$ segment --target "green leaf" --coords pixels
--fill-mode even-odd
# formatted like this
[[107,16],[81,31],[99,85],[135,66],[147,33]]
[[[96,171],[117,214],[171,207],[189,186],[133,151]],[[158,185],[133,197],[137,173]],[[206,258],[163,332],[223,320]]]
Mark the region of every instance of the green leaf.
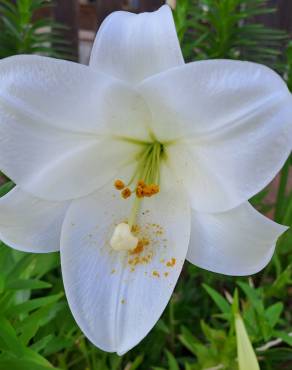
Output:
[[273,332],[274,336],[275,336],[281,339],[286,343],[291,346],[292,346],[292,336],[284,332],[279,331],[275,331]]
[[130,370],[134,370],[138,369],[139,365],[143,362],[144,355],[139,355],[141,356],[136,357],[132,364],[127,368]]
[[168,364],[168,369],[171,370],[179,370],[179,366],[175,358],[172,353],[168,352],[170,351],[165,350],[167,356]]
[[21,279],[18,279],[14,280],[9,280],[11,281],[7,282],[6,287],[7,289],[18,290],[24,290],[29,289],[27,290],[41,289],[50,288],[51,286],[52,285],[48,283],[43,281],[31,279],[25,279],[27,280]]
[[12,359],[14,358],[9,359],[5,359],[0,357],[0,370],[51,370],[55,369],[56,370],[62,370],[60,369],[54,368],[51,366],[45,366],[41,365],[29,360],[23,359]]
[[16,333],[14,329],[8,320],[1,316],[0,317],[0,336],[7,346],[9,350],[17,356],[19,357],[23,355],[24,351],[24,348],[22,344],[18,339]]
[[13,189],[14,185],[15,184],[11,181],[9,181],[7,182],[0,187],[0,197],[4,196],[5,195],[11,190]]
[[229,314],[230,312],[230,305],[225,298],[224,298],[217,292],[212,288],[205,284],[203,284],[203,286],[204,288],[211,297],[220,310],[225,314]]
[[197,338],[193,335],[192,334],[187,328],[183,327],[182,327],[181,331],[181,335],[179,335],[179,338],[181,342],[189,351],[195,355],[197,355],[197,345],[200,344],[200,343]]
[[57,302],[64,294],[62,293],[58,293],[60,294],[53,295],[46,297],[32,299],[26,302],[17,305],[9,309],[9,315],[24,314],[41,307]]
[[284,308],[283,303],[279,302],[278,302],[269,307],[265,310],[265,316],[271,328],[272,328],[277,324],[282,313]]

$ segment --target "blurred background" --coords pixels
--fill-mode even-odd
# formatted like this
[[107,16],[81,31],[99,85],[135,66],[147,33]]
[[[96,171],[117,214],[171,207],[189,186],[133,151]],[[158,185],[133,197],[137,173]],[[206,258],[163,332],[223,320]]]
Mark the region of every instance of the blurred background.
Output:
[[[170,303],[156,326],[140,345],[122,357],[100,351],[85,338],[75,323],[66,302],[60,269],[59,254],[39,255],[16,252],[0,241],[0,370],[194,370],[238,370],[236,336],[234,324],[234,311],[240,311],[262,370],[292,370],[292,231],[288,230],[279,240],[275,254],[270,264],[261,272],[251,277],[234,278],[208,272],[186,263],[182,274]],[[292,92],[292,0],[171,0],[178,35],[186,61],[217,58],[240,59],[262,63],[276,70],[283,78]],[[66,59],[87,63],[95,34],[104,18],[113,11],[122,9],[134,12],[151,11],[159,8],[165,2],[158,0],[53,0],[0,0],[0,59],[17,54],[37,54]],[[292,226],[292,199],[291,158],[288,159],[282,170],[274,181],[249,201],[262,213],[282,224]],[[0,196],[4,195],[14,187],[13,183],[0,172]]]
[[[107,15],[116,10],[125,10],[133,12],[152,11],[157,9],[166,2],[162,0],[64,0],[20,1],[6,0],[0,2],[4,6],[8,4],[23,3],[19,10],[19,13],[24,12],[27,19],[22,19],[22,24],[25,28],[25,22],[29,23],[32,20],[27,16],[31,13],[33,21],[45,18],[49,18],[66,27],[62,33],[62,41],[70,47],[71,58],[84,63],[88,62],[91,47],[96,33],[101,23]],[[263,9],[257,9],[244,21],[253,22],[259,22],[265,26],[279,29],[288,32],[292,32],[292,0],[246,1],[236,1],[221,1],[221,5],[229,7],[231,11],[239,6],[243,7],[247,4],[253,3],[253,6],[259,6]],[[186,13],[187,18],[189,7],[196,6],[206,9],[216,2],[206,0],[200,1],[170,0],[169,4],[175,4]],[[219,5],[220,1],[216,1]],[[270,10],[274,7],[274,11]]]

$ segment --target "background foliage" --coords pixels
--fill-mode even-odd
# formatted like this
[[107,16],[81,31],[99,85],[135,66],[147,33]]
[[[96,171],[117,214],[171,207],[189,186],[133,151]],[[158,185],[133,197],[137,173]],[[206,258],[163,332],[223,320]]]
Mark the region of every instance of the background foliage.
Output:
[[[230,278],[202,270],[187,263],[171,300],[163,316],[149,336],[137,347],[123,357],[101,352],[87,341],[74,322],[66,302],[60,271],[59,254],[44,255],[26,254],[12,250],[2,243],[0,247],[0,370],[43,370],[47,369],[78,370],[162,370],[166,369],[173,370],[234,370],[238,369],[234,325],[234,298],[238,293],[240,309],[251,340],[256,351],[262,370],[292,369],[291,303],[292,261],[292,232],[290,229],[279,241],[276,253],[272,261],[264,271],[250,278]],[[283,76],[292,92],[292,45],[287,35],[281,31],[269,29],[256,22],[256,16],[274,11],[262,0],[180,0],[174,14],[179,36],[186,60],[217,58],[245,59],[264,63],[277,69]],[[9,0],[0,0],[0,57],[21,53],[39,53],[52,56],[62,56],[68,52],[67,46],[62,44],[59,35],[60,26],[49,20],[34,21],[33,13],[48,3],[41,0],[18,0],[14,6]],[[277,222],[292,226],[292,192],[289,186],[289,173],[292,163],[290,157],[279,176],[279,181],[268,187],[252,199],[253,204],[262,212],[271,215]],[[8,192],[14,185],[8,181],[0,188],[0,197]],[[39,33],[44,26],[45,32]]]
[[70,50],[69,46],[62,38],[61,32],[64,27],[51,19],[47,18],[35,20],[34,15],[44,8],[52,5],[50,1],[46,0],[18,0],[14,3],[10,0],[0,0],[0,58],[2,58],[17,54],[39,54],[54,57],[65,58],[69,56]]

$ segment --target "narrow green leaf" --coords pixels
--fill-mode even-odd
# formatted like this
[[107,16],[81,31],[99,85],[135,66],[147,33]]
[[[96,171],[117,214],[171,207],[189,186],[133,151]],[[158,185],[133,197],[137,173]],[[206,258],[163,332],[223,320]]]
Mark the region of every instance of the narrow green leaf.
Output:
[[167,356],[168,364],[168,369],[171,370],[179,370],[179,366],[173,354],[170,352],[166,350],[165,351]]
[[7,282],[6,287],[7,289],[18,290],[24,290],[29,289],[27,290],[41,289],[50,288],[51,286],[52,285],[48,283],[40,280],[28,279],[27,280],[23,279],[17,279],[15,280],[9,280],[11,281]]
[[203,284],[203,286],[204,288],[211,297],[220,310],[225,314],[230,313],[230,305],[225,298],[224,298],[217,292],[212,288],[205,284]]

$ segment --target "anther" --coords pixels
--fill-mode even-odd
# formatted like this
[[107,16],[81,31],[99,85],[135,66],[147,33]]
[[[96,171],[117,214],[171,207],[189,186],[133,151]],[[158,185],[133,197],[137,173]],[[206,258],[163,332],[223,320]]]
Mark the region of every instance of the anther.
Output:
[[150,197],[158,193],[159,193],[160,189],[159,185],[155,184],[146,185],[144,181],[139,181],[136,190],[136,195],[138,198],[149,197]]
[[123,190],[125,187],[125,185],[123,181],[118,179],[117,179],[114,184],[114,185],[117,190]]
[[125,200],[126,199],[130,197],[132,193],[130,189],[129,188],[125,188],[122,192],[122,196]]

